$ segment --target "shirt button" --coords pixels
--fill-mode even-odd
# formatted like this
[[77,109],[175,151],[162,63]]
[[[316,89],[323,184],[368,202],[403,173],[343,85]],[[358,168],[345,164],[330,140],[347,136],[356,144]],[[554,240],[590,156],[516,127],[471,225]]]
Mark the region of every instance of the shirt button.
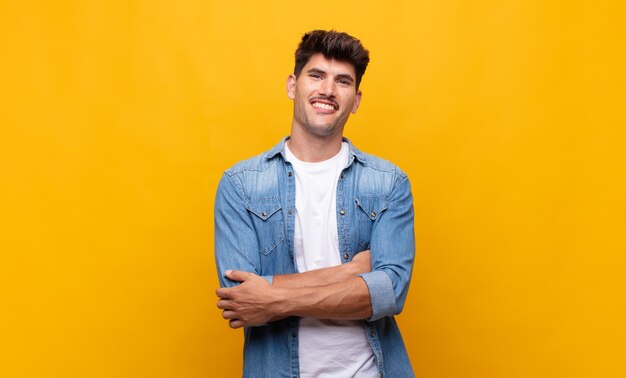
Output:
[[376,332],[373,330],[370,331],[370,336],[373,337],[377,336],[376,335]]
[[340,210],[339,214],[340,212],[340,215],[345,215],[346,214],[345,210],[341,209],[343,210]]
[[345,179],[345,174],[342,173],[341,175],[341,179]]
[[290,170],[288,173],[288,177],[292,177],[292,173]]
[[291,215],[293,213],[292,210],[288,210],[288,214]]
[[370,213],[371,217],[376,217],[376,213],[374,212],[372,212]]
[[343,258],[347,260],[348,258],[349,260],[349,255],[350,254],[346,253],[343,255]]
[[265,217],[267,214],[266,212],[262,212],[262,214],[261,215]]

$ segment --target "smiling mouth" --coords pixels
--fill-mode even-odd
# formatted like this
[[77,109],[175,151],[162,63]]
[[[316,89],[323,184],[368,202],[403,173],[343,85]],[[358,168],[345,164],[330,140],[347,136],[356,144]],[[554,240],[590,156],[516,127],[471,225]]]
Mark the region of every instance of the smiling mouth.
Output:
[[337,110],[335,105],[327,103],[316,101],[314,101],[310,104],[314,107],[319,109],[330,110]]

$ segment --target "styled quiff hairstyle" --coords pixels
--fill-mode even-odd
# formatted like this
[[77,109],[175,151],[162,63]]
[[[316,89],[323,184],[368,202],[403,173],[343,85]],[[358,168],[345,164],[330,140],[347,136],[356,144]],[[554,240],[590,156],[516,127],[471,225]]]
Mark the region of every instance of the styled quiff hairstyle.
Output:
[[295,53],[295,61],[294,74],[298,78],[303,68],[308,62],[311,56],[317,53],[323,54],[325,58],[352,63],[355,69],[356,79],[356,88],[358,89],[363,75],[369,62],[369,52],[364,48],[359,40],[343,32],[318,30],[305,33]]

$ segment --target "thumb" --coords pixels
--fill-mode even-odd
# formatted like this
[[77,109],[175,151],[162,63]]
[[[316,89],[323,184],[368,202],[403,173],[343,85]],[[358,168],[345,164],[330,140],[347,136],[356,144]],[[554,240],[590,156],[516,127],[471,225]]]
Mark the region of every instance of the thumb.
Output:
[[225,273],[226,277],[234,281],[243,282],[249,280],[255,274],[248,272],[236,270],[227,270]]

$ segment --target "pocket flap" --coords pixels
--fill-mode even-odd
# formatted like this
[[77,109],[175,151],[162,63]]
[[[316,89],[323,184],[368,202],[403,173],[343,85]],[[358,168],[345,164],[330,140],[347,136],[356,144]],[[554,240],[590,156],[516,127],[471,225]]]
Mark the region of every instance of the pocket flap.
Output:
[[271,217],[271,216],[282,208],[278,199],[271,198],[263,199],[254,199],[249,201],[247,209],[249,211],[264,221]]
[[355,199],[357,205],[373,222],[379,217],[382,212],[388,208],[388,201],[383,197],[364,197]]

